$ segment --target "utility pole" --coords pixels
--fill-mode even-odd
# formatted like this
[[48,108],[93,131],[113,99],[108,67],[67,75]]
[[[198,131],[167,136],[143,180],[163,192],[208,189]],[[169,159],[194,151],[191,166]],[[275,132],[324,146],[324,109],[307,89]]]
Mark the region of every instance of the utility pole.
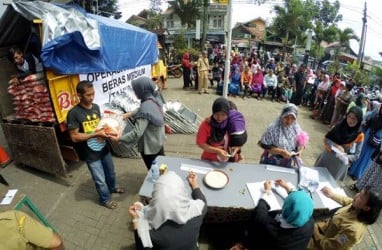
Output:
[[231,29],[232,21],[232,1],[234,0],[228,0],[228,5],[227,18],[228,18],[227,22],[227,26],[226,49],[226,56],[225,63],[224,76],[223,95],[223,97],[227,98],[228,92],[229,77],[230,69],[230,60],[231,50],[232,44],[231,46],[232,34],[232,27]]
[[305,50],[304,63],[307,67],[311,67],[313,65],[308,65],[309,63],[310,52],[311,48],[312,36],[312,30],[310,29],[308,29],[307,34],[308,32],[307,37],[306,46]]
[[364,14],[362,20],[363,22],[362,31],[359,49],[357,60],[357,64],[360,66],[361,66],[363,59],[365,45],[367,26],[367,7],[366,2],[365,0],[364,7]]
[[204,46],[206,41],[208,26],[208,12],[209,0],[203,0],[203,23],[202,32],[201,49],[202,51],[205,50]]

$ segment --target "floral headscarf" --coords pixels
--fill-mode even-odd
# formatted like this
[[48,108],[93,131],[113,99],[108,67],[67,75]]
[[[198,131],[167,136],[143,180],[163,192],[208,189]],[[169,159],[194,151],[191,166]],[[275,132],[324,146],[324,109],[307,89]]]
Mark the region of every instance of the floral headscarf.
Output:
[[330,79],[329,75],[325,74],[324,76],[324,80],[323,81],[319,83],[318,88],[320,90],[327,91],[329,87],[330,83]]
[[282,122],[282,118],[289,115],[293,115],[297,120],[297,114],[298,112],[297,107],[293,104],[286,104],[283,109],[280,116],[268,127],[264,133],[261,138],[261,144],[267,147],[271,148],[275,147],[284,149],[290,151],[294,151],[298,146],[298,136],[301,131],[301,129],[296,120],[291,126],[285,126]]

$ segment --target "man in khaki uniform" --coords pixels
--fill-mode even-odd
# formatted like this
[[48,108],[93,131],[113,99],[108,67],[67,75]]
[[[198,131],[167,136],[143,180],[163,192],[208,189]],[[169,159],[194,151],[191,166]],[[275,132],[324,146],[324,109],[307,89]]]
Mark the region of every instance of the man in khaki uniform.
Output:
[[64,249],[62,241],[60,237],[49,228],[43,225],[26,214],[20,211],[12,210],[0,213],[0,249],[9,250],[44,249],[55,249],[59,250]]
[[331,250],[335,249],[340,250],[350,250],[354,246],[362,241],[367,229],[367,225],[373,224],[378,218],[382,205],[382,195],[380,191],[371,189],[365,189],[355,195],[354,199],[333,193],[329,188],[325,187],[321,190],[326,196],[334,200],[343,206],[342,208],[338,209],[332,217],[328,220],[316,222],[313,234],[307,249],[312,250],[318,249],[323,250]]
[[199,94],[205,93],[208,94],[208,78],[209,66],[209,62],[207,56],[207,51],[203,51],[201,57],[200,56],[197,62],[198,78],[198,88]]

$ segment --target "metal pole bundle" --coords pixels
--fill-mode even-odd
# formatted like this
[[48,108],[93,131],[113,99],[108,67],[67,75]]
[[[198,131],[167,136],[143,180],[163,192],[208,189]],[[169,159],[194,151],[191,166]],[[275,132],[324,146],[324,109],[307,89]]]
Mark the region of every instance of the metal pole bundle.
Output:
[[196,133],[202,120],[200,116],[199,116],[190,109],[181,103],[177,102],[170,101],[165,104],[165,121],[171,128],[173,133],[188,134],[192,134]]

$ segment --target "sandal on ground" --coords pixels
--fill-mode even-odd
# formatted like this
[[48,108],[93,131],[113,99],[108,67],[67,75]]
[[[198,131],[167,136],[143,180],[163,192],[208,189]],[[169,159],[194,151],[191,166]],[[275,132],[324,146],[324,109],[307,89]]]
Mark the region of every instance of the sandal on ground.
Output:
[[119,205],[115,202],[110,200],[106,202],[102,205],[105,207],[113,210],[117,208],[118,206]]
[[125,193],[125,189],[120,187],[116,187],[113,192],[114,193],[122,194]]

